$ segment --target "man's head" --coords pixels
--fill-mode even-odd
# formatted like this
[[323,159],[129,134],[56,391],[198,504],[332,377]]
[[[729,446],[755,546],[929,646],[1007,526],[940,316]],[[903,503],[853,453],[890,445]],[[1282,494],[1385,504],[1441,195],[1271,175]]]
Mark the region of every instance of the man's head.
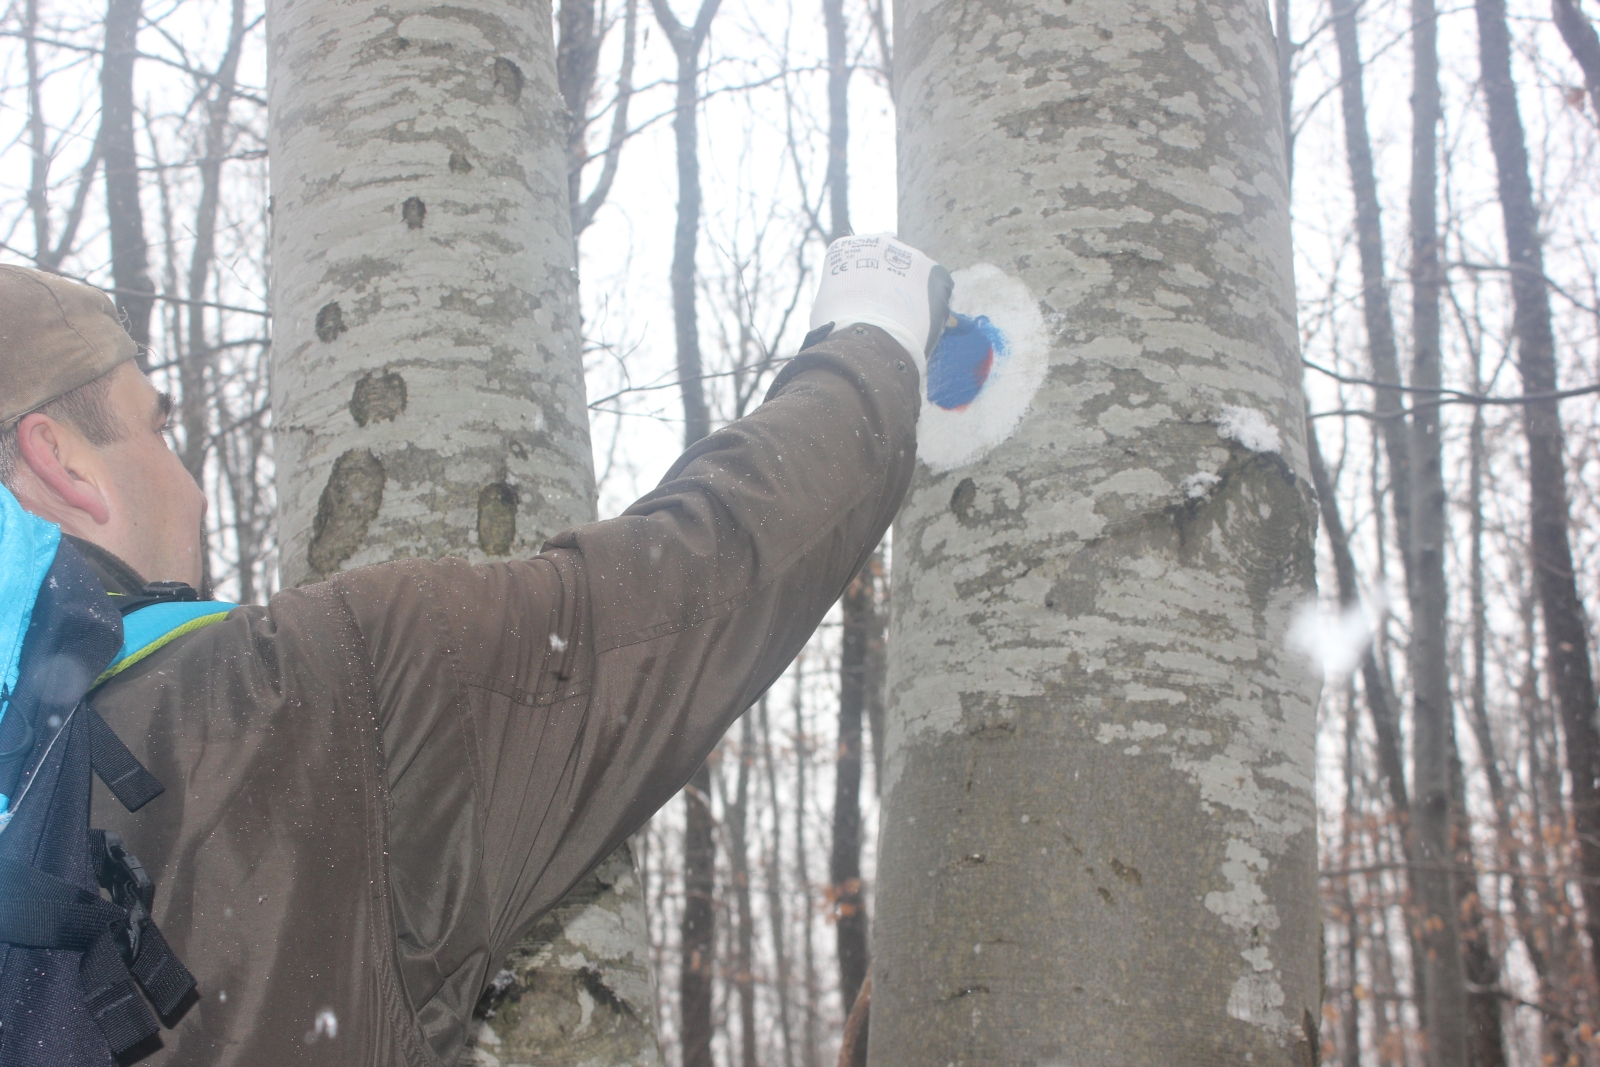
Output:
[[96,289],[28,268],[0,265],[0,478],[26,510],[118,556],[148,580],[180,580],[199,587],[201,579],[200,532],[206,499],[165,440],[171,399],[154,388],[132,361],[137,347],[122,328],[110,301]]

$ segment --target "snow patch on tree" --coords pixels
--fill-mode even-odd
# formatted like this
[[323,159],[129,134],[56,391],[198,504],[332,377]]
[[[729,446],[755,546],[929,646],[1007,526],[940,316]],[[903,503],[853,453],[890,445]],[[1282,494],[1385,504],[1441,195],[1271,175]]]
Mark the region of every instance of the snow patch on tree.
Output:
[[1223,408],[1217,428],[1219,437],[1235,441],[1251,451],[1266,453],[1279,453],[1282,449],[1282,441],[1278,430],[1261,411],[1251,408],[1231,406]]
[[1220,475],[1206,471],[1199,471],[1188,476],[1182,480],[1181,487],[1186,498],[1190,500],[1205,499],[1221,481]]

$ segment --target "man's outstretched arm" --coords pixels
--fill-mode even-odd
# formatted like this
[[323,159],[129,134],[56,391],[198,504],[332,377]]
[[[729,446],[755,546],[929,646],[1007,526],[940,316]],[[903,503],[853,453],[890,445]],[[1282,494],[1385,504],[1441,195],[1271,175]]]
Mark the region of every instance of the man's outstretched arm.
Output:
[[564,576],[571,572],[588,592],[579,673],[590,674],[590,739],[567,799],[577,817],[569,831],[600,856],[680,789],[734,719],[785,669],[877,544],[901,504],[913,471],[919,380],[912,360],[878,328],[851,325],[803,354],[786,369],[760,410],[693,446],[671,469],[661,485],[616,519],[567,532],[548,546]]
[[391,791],[390,852],[408,991],[418,1007],[488,962],[472,960],[487,944],[494,956],[684,784],[733,721],[785,668],[882,537],[904,497],[914,466],[920,359],[883,329],[849,320],[785,366],[760,409],[690,447],[657,487],[617,518],[563,532],[532,560],[473,566],[457,561],[396,563],[336,577],[372,654]]

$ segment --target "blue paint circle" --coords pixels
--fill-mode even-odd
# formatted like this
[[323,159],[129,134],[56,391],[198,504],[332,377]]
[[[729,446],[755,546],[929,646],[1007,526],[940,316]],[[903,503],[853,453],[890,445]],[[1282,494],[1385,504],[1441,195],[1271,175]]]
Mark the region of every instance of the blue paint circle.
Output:
[[1008,356],[1009,350],[1005,334],[984,315],[974,317],[954,313],[955,323],[947,327],[928,361],[927,394],[929,401],[946,410],[962,411],[978,396],[988,381],[996,360]]

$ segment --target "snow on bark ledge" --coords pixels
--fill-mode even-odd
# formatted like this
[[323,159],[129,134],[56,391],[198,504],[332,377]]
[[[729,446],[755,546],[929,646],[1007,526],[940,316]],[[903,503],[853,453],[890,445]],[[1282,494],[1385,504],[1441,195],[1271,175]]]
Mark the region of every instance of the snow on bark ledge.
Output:
[[1219,437],[1235,441],[1251,451],[1265,453],[1279,453],[1282,449],[1282,442],[1278,430],[1261,411],[1251,408],[1231,406],[1223,408],[1217,429]]

